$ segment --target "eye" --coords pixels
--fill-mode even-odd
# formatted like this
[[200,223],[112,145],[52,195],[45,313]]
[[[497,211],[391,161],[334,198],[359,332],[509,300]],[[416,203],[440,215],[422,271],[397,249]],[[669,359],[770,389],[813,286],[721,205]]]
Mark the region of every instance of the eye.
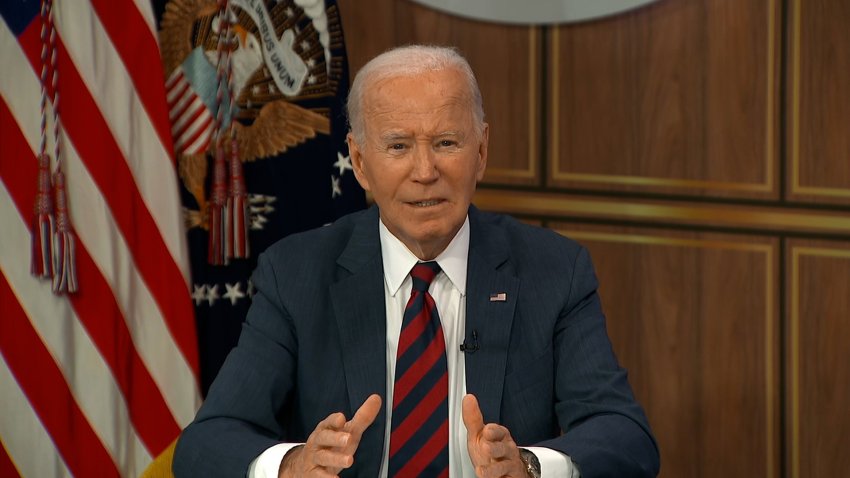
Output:
[[407,149],[407,145],[403,143],[393,143],[389,145],[389,149],[393,151],[403,151]]
[[438,146],[442,148],[449,148],[457,146],[458,143],[456,141],[448,139],[443,139],[438,142]]

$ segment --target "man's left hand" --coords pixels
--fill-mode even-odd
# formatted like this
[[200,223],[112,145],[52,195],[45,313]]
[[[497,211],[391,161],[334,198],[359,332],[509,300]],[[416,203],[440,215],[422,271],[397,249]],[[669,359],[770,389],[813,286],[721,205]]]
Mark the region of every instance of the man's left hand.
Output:
[[462,418],[468,432],[467,445],[469,454],[477,477],[482,478],[499,477],[524,478],[528,477],[525,464],[521,460],[518,448],[507,428],[494,423],[484,424],[482,415],[479,405],[475,396],[468,394],[463,398],[462,407]]

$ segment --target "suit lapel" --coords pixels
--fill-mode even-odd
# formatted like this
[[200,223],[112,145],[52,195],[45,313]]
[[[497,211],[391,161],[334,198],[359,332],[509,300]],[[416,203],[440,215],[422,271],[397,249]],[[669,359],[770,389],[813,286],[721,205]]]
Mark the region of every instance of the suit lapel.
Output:
[[[520,282],[507,263],[510,256],[507,242],[501,229],[479,220],[478,211],[472,206],[469,213],[470,223],[470,245],[468,265],[467,293],[466,338],[470,339],[472,331],[477,331],[480,350],[465,355],[467,392],[476,395],[486,422],[499,422],[508,348]],[[490,295],[503,293],[505,300],[490,301]]]
[[[386,314],[383,281],[383,268],[381,258],[377,208],[372,208],[356,226],[346,248],[338,260],[339,266],[350,274],[330,287],[331,300],[339,331],[343,364],[352,414],[370,394],[377,393],[386,401]],[[382,456],[384,432],[386,420],[385,409],[383,405],[381,411],[375,421],[364,433],[358,453],[358,464],[363,476],[377,476]]]

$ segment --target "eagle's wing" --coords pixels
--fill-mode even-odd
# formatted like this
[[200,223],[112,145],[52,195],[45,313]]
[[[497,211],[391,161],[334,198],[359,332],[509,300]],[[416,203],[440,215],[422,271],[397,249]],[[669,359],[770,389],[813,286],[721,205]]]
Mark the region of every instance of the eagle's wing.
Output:
[[301,144],[320,133],[330,135],[330,122],[328,118],[320,114],[293,104],[281,100],[269,103],[263,106],[251,127],[237,123],[237,136],[239,143],[239,155],[243,162],[250,161],[271,156],[285,152],[288,148]]
[[167,76],[187,57],[193,48],[192,41],[193,24],[197,17],[213,14],[217,8],[215,0],[175,0],[167,3],[161,22],[159,36],[161,52],[164,70]]

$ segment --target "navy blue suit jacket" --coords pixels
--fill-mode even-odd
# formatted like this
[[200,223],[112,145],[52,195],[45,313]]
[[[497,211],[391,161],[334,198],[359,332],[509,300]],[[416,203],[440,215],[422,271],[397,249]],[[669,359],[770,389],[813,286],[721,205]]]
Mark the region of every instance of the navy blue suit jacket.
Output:
[[[568,454],[579,468],[583,478],[656,476],[659,465],[658,452],[644,413],[634,399],[625,372],[618,364],[608,338],[597,292],[597,282],[587,250],[550,230],[525,225],[505,216],[481,212],[471,206],[467,290],[466,332],[477,331],[479,351],[465,355],[467,391],[477,396],[485,421],[506,425],[519,446],[546,446]],[[281,441],[305,441],[318,422],[337,410],[349,417],[370,394],[386,395],[386,331],[384,285],[377,207],[365,211],[349,215],[326,227],[285,238],[262,254],[252,280],[257,291],[236,348],[230,353],[194,422],[183,432],[175,452],[174,469],[176,476],[244,476],[248,466],[262,451]],[[376,477],[381,463],[386,416],[383,410],[364,434],[351,469],[343,471],[342,476]],[[489,301],[491,293],[505,293],[506,301]]]

